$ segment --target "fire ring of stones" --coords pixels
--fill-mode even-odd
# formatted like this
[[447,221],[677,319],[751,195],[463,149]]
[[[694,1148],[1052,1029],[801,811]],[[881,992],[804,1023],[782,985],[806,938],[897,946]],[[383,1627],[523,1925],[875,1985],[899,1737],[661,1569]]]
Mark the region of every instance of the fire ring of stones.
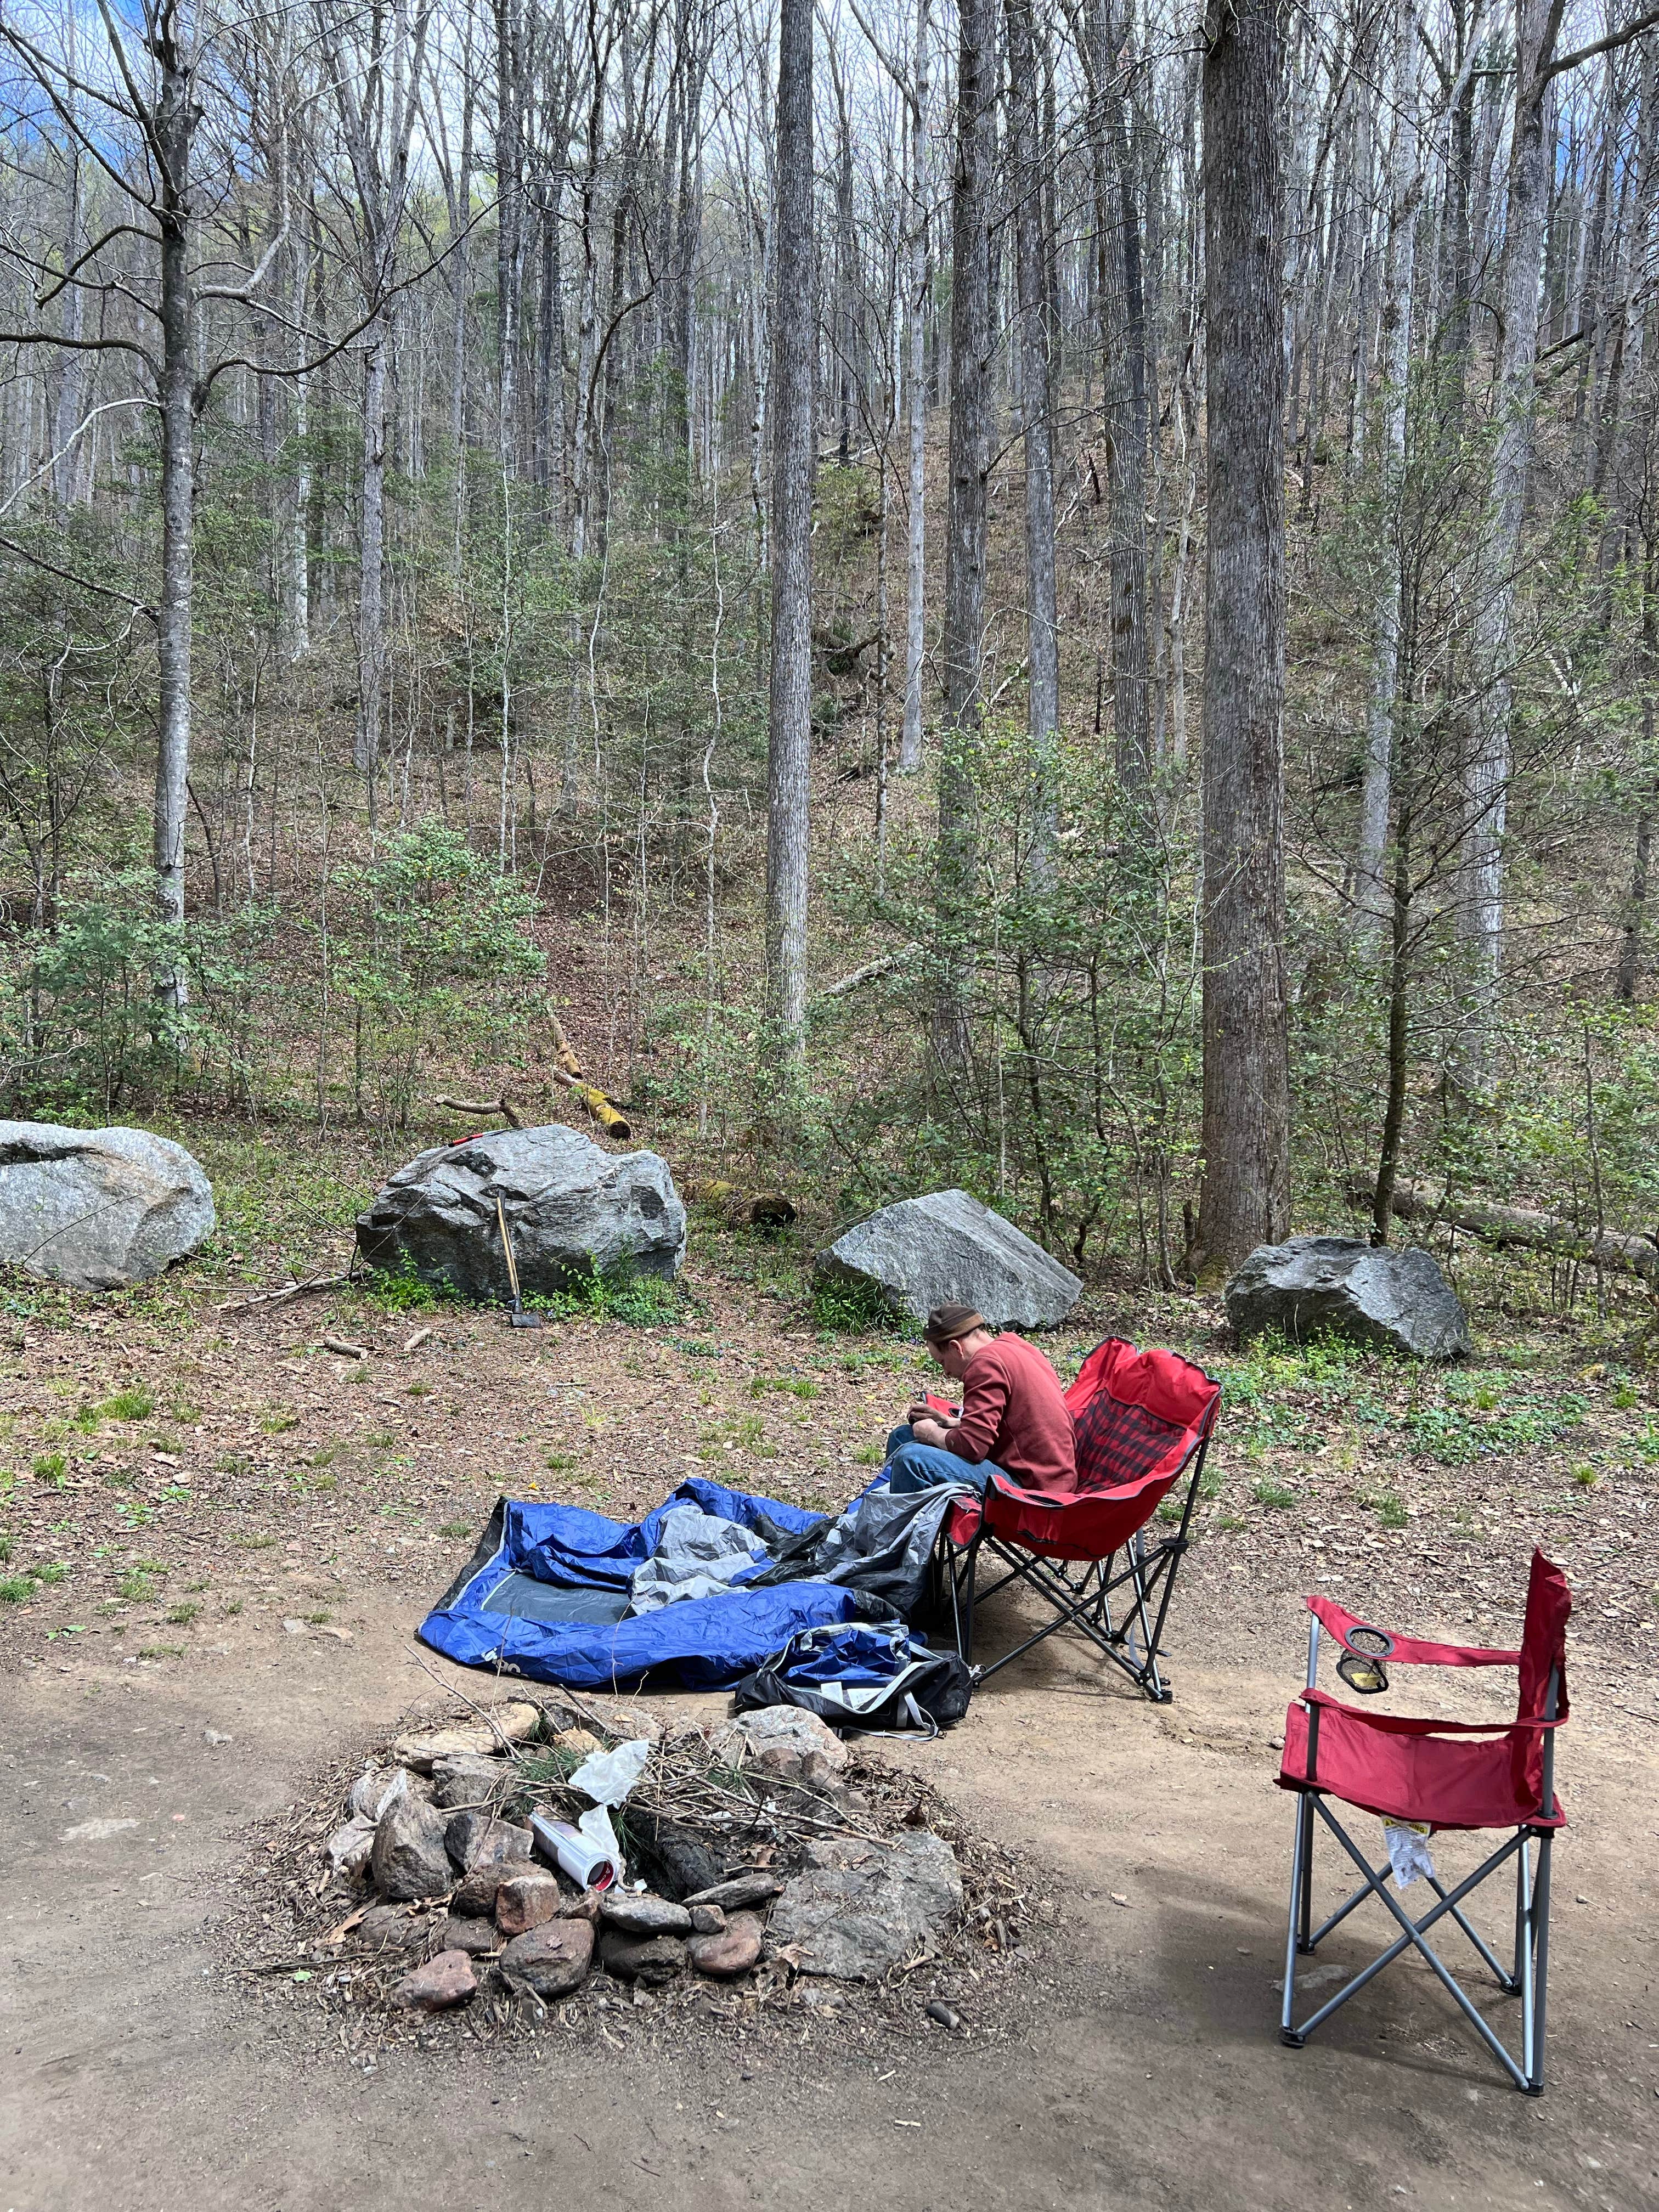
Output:
[[[641,1704],[540,1692],[423,1720],[330,1777],[316,1796],[261,1830],[237,1892],[241,1969],[268,2005],[287,2006],[318,2052],[371,2069],[388,2044],[586,2032],[623,2045],[653,2011],[739,2038],[810,2019],[842,2023],[867,2041],[942,2032],[991,2041],[1009,2034],[1040,1981],[1058,1908],[1038,1870],[972,1834],[926,1781],[880,1757],[855,1753],[816,1717],[781,1707],[702,1727],[673,1727]],[[620,1881],[602,1865],[587,1887],[572,1875],[608,1818],[624,1862]],[[605,1812],[572,1777],[639,1771]]]

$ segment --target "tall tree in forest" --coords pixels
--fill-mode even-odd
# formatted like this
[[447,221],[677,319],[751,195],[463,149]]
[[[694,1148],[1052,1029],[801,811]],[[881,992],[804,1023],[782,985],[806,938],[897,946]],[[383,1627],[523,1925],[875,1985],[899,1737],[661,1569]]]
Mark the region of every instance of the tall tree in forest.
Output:
[[1284,751],[1285,600],[1283,404],[1285,377],[1279,106],[1283,58],[1278,0],[1215,0],[1206,18],[1202,86],[1208,544],[1206,605],[1202,850],[1203,1183],[1195,1256],[1203,1277],[1212,1279],[1287,1230],[1290,1209],[1288,1015],[1285,956]]
[[811,783],[811,531],[816,307],[813,260],[813,0],[781,0],[775,138],[772,331],[771,661],[769,687],[766,951],[768,1012],[787,1060],[798,1064],[805,1046]]
[[976,781],[982,711],[981,665],[985,612],[988,483],[991,447],[991,222],[999,70],[995,0],[959,0],[957,143],[953,185],[949,479],[943,647],[944,725],[939,777],[938,884],[941,957],[934,1012],[935,1043],[946,1064],[960,1066],[968,1057],[967,973],[971,959],[970,934],[979,870]]
[[410,186],[410,150],[422,84],[423,54],[434,0],[416,0],[412,20],[407,0],[394,0],[394,6],[354,25],[333,19],[319,6],[316,17],[354,182],[358,278],[362,295],[363,400],[359,537],[358,702],[354,758],[367,783],[370,823],[374,823],[376,774],[381,744],[386,674],[385,495],[398,265]]
[[1060,718],[1049,299],[1043,165],[1041,156],[1041,85],[1032,0],[1006,0],[1010,184],[1015,200],[1018,374],[1024,471],[1024,514],[1026,545],[1029,726],[1034,750],[1033,860],[1039,878],[1048,873],[1054,827],[1052,762]]
[[1377,465],[1381,528],[1370,693],[1355,867],[1355,896],[1364,940],[1374,951],[1380,942],[1389,905],[1382,871],[1388,832],[1400,645],[1401,587],[1401,507],[1406,465],[1407,398],[1417,223],[1421,187],[1418,127],[1418,19],[1414,0],[1395,0],[1389,99],[1394,132],[1389,169],[1388,225],[1381,317],[1380,437]]
[[1524,523],[1534,453],[1540,302],[1552,186],[1552,149],[1546,101],[1554,80],[1594,58],[1619,50],[1659,21],[1659,11],[1647,9],[1620,29],[1563,55],[1556,52],[1565,0],[1516,0],[1513,114],[1504,212],[1504,240],[1493,401],[1497,421],[1491,471],[1490,516],[1474,622],[1481,687],[1474,710],[1465,763],[1463,882],[1459,919],[1467,963],[1471,1017],[1457,1062],[1463,1087],[1480,1097],[1490,1087],[1498,988],[1503,963],[1504,922],[1504,858],[1511,764],[1514,625]]
[[[198,296],[191,262],[195,210],[192,160],[202,109],[200,29],[183,0],[140,0],[136,22],[120,20],[106,0],[99,1],[109,53],[81,75],[72,42],[61,56],[36,44],[37,19],[8,3],[0,13],[0,34],[74,148],[76,164],[88,158],[109,175],[155,264],[154,289],[138,296],[123,269],[106,266],[106,254],[130,234],[119,222],[81,251],[61,273],[39,263],[31,269],[42,307],[67,289],[100,301],[93,335],[78,336],[86,319],[77,313],[64,332],[27,328],[4,333],[0,343],[23,348],[46,343],[76,353],[122,352],[140,362],[160,420],[161,579],[155,608],[159,700],[152,845],[158,908],[165,920],[183,921],[185,900],[185,835],[191,761],[195,444],[198,418],[215,373],[198,378],[195,323]],[[187,980],[180,969],[156,977],[157,996],[176,1006],[185,1003]],[[136,301],[150,331],[142,338],[124,329],[118,302]],[[136,160],[125,159],[122,139],[131,131]]]

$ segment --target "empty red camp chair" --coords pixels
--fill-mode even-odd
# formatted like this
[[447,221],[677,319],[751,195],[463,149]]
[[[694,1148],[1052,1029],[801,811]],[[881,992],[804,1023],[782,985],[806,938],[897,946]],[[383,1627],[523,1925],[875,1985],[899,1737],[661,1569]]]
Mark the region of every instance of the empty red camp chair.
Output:
[[[1554,1732],[1569,1717],[1564,1656],[1571,1598],[1561,1570],[1534,1551],[1520,1650],[1459,1647],[1408,1638],[1370,1626],[1324,1597],[1308,1597],[1311,1613],[1306,1688],[1288,1709],[1279,1785],[1298,1795],[1280,2034],[1295,2048],[1392,1961],[1413,1948],[1422,1956],[1516,2087],[1535,2095],[1542,2089],[1552,1839],[1565,1819],[1553,1790]],[[1361,1690],[1386,1689],[1388,1665],[1516,1668],[1521,1691],[1515,1720],[1460,1723],[1358,1708],[1316,1687],[1322,1625],[1344,1649],[1343,1679]],[[1329,1798],[1395,1823],[1427,1824],[1431,1830],[1511,1830],[1510,1836],[1450,1891],[1431,1873],[1424,1875],[1438,1902],[1414,1920],[1388,1887],[1391,1863],[1374,1868],[1326,1802]],[[1395,1941],[1298,2026],[1293,2024],[1295,1959],[1310,1953],[1367,1897],[1376,1895],[1401,1929]],[[1521,1998],[1521,2057],[1517,2063],[1425,1937],[1446,1916],[1456,1923],[1505,1995]],[[1516,1860],[1513,1967],[1504,1967],[1462,1911],[1463,1901],[1512,1856]],[[1360,1886],[1317,1927],[1311,1928],[1315,1818],[1328,1826],[1362,1876]]]
[[[960,1655],[971,1660],[975,1603],[1018,1581],[1041,1597],[1056,1616],[978,1673],[981,1680],[1062,1627],[1076,1627],[1158,1703],[1171,1696],[1158,1665],[1160,1642],[1221,1393],[1214,1380],[1175,1352],[1107,1340],[1091,1354],[1065,1396],[1076,1421],[1077,1492],[1062,1498],[1025,1491],[994,1474],[982,1499],[963,1500],[951,1509],[942,1531],[939,1559],[942,1609],[948,1608]],[[1145,1526],[1182,1478],[1187,1478],[1177,1526],[1170,1535],[1148,1542]],[[980,1555],[988,1550],[1006,1569],[995,1581],[976,1589]]]

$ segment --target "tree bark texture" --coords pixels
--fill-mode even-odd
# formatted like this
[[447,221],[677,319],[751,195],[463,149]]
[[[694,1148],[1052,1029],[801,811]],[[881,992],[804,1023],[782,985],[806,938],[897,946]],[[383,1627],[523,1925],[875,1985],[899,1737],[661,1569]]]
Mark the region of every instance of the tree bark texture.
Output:
[[[154,857],[159,909],[167,921],[183,921],[185,902],[185,836],[191,753],[195,405],[191,280],[189,264],[190,174],[196,112],[190,74],[170,12],[154,44],[161,78],[153,122],[161,173],[156,203],[161,261],[162,578],[157,629],[160,720],[154,820]],[[158,995],[176,1006],[185,1003],[186,978],[176,969],[157,979]]]
[[1203,777],[1203,1187],[1197,1240],[1206,1275],[1237,1266],[1255,1245],[1283,1237],[1290,1211],[1287,998],[1284,958],[1284,617],[1282,199],[1277,125],[1283,54],[1276,0],[1244,0],[1212,14],[1203,74],[1208,521]]
[[995,0],[960,0],[956,161],[952,199],[952,270],[949,481],[943,649],[944,731],[939,784],[938,886],[942,957],[935,1013],[936,1042],[945,1060],[960,1066],[967,1057],[967,978],[977,877],[976,770],[982,709],[981,678],[986,576],[988,486],[991,439],[991,217],[999,58]]
[[810,827],[811,562],[815,300],[812,224],[812,110],[813,0],[781,0],[777,108],[771,412],[773,461],[766,963],[769,1012],[788,1056],[798,1059],[804,1048]]
[[1042,879],[1052,872],[1052,848],[1055,828],[1052,760],[1059,723],[1058,632],[1049,318],[1041,150],[1039,68],[1031,0],[1006,0],[1009,74],[1009,169],[1014,193],[1018,377],[1024,469],[1024,514],[1028,601],[1028,723],[1033,748],[1032,810],[1030,829],[1033,872]]

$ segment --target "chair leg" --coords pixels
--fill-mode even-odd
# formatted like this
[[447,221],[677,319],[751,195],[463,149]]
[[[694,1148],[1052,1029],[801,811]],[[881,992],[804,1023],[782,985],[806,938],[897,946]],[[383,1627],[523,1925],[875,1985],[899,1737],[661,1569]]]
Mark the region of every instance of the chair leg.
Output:
[[1300,1839],[1302,1863],[1300,1922],[1297,1933],[1297,1948],[1304,1954],[1311,1954],[1315,1947],[1311,1931],[1313,1876],[1313,1856],[1315,1831],[1314,1809],[1311,1798],[1304,1794],[1299,1800],[1303,1816]]
[[1547,1831],[1539,1836],[1539,1858],[1530,1910],[1529,1978],[1532,1985],[1531,2031],[1526,2041],[1525,2072],[1527,2094],[1540,2094],[1544,2086],[1544,2063],[1547,1981],[1547,1978],[1552,1833]]
[[1312,1808],[1307,1793],[1299,1793],[1297,1798],[1280,2026],[1280,2040],[1293,2049],[1302,2047],[1305,2039],[1293,2028],[1296,1958],[1304,1945],[1310,1910],[1309,1893],[1311,1868]]

